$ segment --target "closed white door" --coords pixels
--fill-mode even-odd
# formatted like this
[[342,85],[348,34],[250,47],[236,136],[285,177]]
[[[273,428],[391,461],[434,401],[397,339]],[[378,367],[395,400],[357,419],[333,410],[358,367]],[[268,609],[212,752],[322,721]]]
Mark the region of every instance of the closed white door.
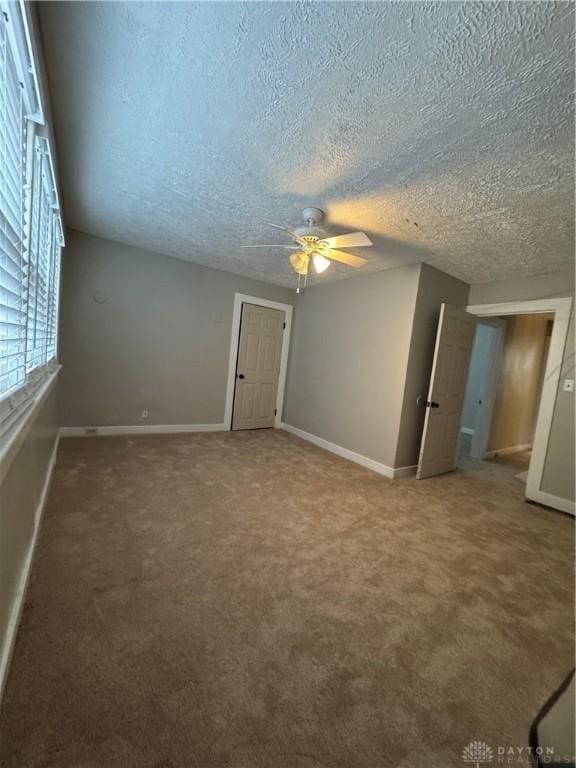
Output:
[[461,423],[471,355],[473,346],[476,326],[476,317],[460,308],[442,304],[437,335],[431,378],[426,406],[427,410],[421,444],[417,477],[421,479],[453,470],[456,465]]
[[236,373],[232,426],[232,430],[241,430],[273,427],[274,422],[285,320],[284,312],[243,302]]

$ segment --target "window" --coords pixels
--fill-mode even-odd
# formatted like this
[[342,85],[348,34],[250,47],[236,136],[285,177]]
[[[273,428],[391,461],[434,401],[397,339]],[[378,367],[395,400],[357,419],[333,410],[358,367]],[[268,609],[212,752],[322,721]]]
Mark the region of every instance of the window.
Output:
[[56,357],[60,260],[63,237],[53,165],[43,117],[34,61],[31,52],[25,7],[21,2],[0,3],[0,387],[0,428],[12,414],[19,410]]
[[0,33],[0,74],[3,87],[0,92],[0,262],[0,395],[22,385],[25,379],[25,363],[26,306],[25,283],[26,271],[24,249],[24,201],[26,178],[26,122],[24,112],[23,90],[20,84],[8,39],[6,21],[3,17]]
[[32,208],[30,232],[30,249],[28,263],[28,302],[26,344],[26,372],[30,371],[48,362],[50,358],[48,351],[52,351],[52,358],[56,348],[56,324],[57,304],[55,290],[58,285],[54,275],[59,269],[60,249],[57,236],[56,222],[57,216],[54,212],[53,190],[48,145],[45,139],[36,137],[34,147],[32,181]]

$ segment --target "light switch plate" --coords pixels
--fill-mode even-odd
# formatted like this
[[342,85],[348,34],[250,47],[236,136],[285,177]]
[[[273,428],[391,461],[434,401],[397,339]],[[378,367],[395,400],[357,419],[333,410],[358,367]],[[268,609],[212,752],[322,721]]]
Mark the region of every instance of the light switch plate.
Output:
[[562,391],[567,392],[574,392],[575,379],[564,379]]

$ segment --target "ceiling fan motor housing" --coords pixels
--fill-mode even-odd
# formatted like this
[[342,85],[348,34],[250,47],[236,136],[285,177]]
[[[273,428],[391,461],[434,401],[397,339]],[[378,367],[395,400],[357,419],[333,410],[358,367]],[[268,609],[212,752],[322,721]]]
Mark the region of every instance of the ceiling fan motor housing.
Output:
[[308,226],[306,227],[300,227],[295,229],[294,231],[297,236],[313,244],[318,240],[326,237],[326,231],[319,227],[315,226]]

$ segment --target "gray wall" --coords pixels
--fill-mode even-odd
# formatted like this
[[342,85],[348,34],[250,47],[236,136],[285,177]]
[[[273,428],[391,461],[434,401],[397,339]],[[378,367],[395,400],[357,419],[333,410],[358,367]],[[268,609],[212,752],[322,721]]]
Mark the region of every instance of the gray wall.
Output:
[[462,427],[474,430],[478,413],[478,403],[483,388],[484,380],[487,370],[487,365],[492,347],[491,340],[491,331],[486,324],[478,323],[471,360],[462,420]]
[[561,371],[560,384],[556,400],[541,488],[542,491],[567,499],[575,500],[575,467],[576,463],[575,448],[575,410],[574,393],[561,392],[562,379],[575,377],[574,358],[575,341],[574,324],[574,307],[573,307],[564,357]]
[[404,267],[310,288],[298,299],[295,314],[284,417],[286,423],[389,466],[394,466],[415,305],[421,265]]
[[500,303],[510,301],[521,301],[574,295],[575,270],[572,269],[532,278],[521,278],[477,284],[470,286],[469,304]]
[[57,435],[57,400],[56,385],[47,396],[36,415],[30,428],[10,462],[0,466],[2,478],[0,482],[0,662],[5,659],[8,652],[8,628],[26,561],[33,543],[36,527],[36,517]]
[[424,412],[415,402],[419,394],[426,394],[431,370],[437,324],[441,302],[465,305],[469,286],[427,265],[418,264],[315,287],[298,299],[292,345],[284,422],[391,467],[409,466],[417,462]]
[[[570,321],[568,337],[563,360],[559,389],[556,400],[542,483],[541,490],[564,499],[575,500],[575,417],[574,394],[561,392],[562,380],[566,377],[574,378],[574,306]],[[536,278],[528,278],[475,285],[471,287],[469,300],[471,304],[495,303],[567,296],[574,297],[574,271],[572,270]]]
[[396,454],[393,466],[397,467],[410,466],[417,464],[425,413],[425,409],[416,404],[418,396],[427,394],[433,359],[438,322],[441,304],[446,303],[456,306],[466,306],[470,286],[426,264],[422,264],[420,273],[412,327],[409,356]]
[[[234,295],[238,292],[291,304],[295,295],[294,291],[195,265],[187,262],[69,230],[63,263],[63,287],[60,336],[61,384],[61,426],[169,424],[210,424],[223,422]],[[144,408],[150,412],[147,421],[142,418]]]

